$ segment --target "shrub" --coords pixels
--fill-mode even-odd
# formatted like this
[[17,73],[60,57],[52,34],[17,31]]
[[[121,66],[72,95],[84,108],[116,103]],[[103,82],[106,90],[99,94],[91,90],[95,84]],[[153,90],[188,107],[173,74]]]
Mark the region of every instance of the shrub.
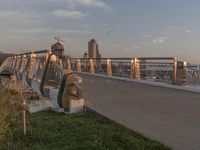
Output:
[[23,101],[22,97],[20,97],[18,92],[12,90],[1,88],[0,91],[0,140],[1,140],[9,133],[11,133],[12,129],[16,128],[17,122],[16,124],[17,119],[20,115],[21,111],[19,110],[23,109],[23,105],[22,101]]

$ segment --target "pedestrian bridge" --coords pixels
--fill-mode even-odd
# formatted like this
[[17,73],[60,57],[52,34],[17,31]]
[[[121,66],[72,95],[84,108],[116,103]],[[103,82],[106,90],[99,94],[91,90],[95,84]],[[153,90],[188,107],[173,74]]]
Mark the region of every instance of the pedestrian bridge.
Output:
[[200,89],[196,87],[191,87],[192,82],[198,79],[199,71],[190,69],[187,63],[181,62],[174,58],[136,58],[132,59],[128,58],[114,58],[97,60],[95,59],[81,59],[77,58],[71,59],[69,58],[61,60],[47,50],[32,53],[20,54],[6,59],[0,69],[2,74],[5,70],[17,76],[17,78],[23,80],[30,86],[45,96],[49,97],[53,107],[61,108],[69,112],[77,112],[83,110],[83,104],[113,120],[143,134],[148,137],[162,142],[171,146],[175,149],[199,149],[200,145],[199,141],[200,137],[200,121],[199,117],[200,111]]

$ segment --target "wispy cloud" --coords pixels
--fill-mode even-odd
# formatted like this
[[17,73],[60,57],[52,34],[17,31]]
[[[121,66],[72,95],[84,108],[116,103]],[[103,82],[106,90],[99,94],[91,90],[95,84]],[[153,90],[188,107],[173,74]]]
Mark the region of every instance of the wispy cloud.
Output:
[[168,34],[177,32],[181,33],[182,32],[183,33],[192,34],[192,30],[185,26],[169,26],[169,27],[161,33],[166,34]]
[[139,50],[140,48],[140,46],[136,45],[132,47],[134,51],[135,50]]
[[3,20],[21,20],[21,19],[25,20],[29,20],[36,19],[34,20],[41,18],[42,15],[38,14],[40,13],[34,12],[30,12],[32,11],[26,12],[28,11],[24,12],[19,10],[15,10],[13,11],[0,11],[0,19]]
[[170,38],[166,37],[159,37],[155,39],[153,39],[152,43],[155,44],[163,44]]
[[152,46],[156,47],[161,46],[167,43],[167,42],[169,38],[170,37],[164,36],[159,36],[161,37],[156,37],[149,39],[147,40],[149,41],[144,42],[143,46],[146,46],[144,47],[148,46]]
[[57,10],[53,12],[53,16],[54,15],[61,18],[69,18],[78,19],[88,16],[88,13],[84,13],[79,11],[75,11],[63,10]]
[[188,34],[192,34],[192,30],[187,29],[184,31]]
[[89,7],[97,7],[107,9],[109,10],[110,9],[110,5],[109,7],[103,0],[64,0],[67,2],[71,5],[75,7],[75,6],[80,5],[86,6]]
[[35,27],[37,28],[14,28],[6,30],[0,30],[1,33],[8,33],[6,34],[13,36],[11,35],[16,35],[18,34],[26,36],[31,35],[31,36],[35,35],[38,36],[42,34],[56,34],[60,33],[65,34],[86,34],[91,31],[80,29],[72,29],[74,28],[68,29],[61,29],[51,28],[47,28],[41,27],[43,28],[39,28]]
[[113,33],[114,31],[115,30],[111,28],[107,28],[109,29],[106,29],[106,33],[109,34]]

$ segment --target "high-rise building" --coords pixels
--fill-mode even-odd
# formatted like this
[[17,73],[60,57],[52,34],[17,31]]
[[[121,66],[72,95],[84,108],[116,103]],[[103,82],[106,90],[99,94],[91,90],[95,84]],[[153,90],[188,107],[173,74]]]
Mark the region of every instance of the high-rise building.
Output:
[[95,39],[90,39],[92,40],[88,42],[88,58],[100,58],[100,53],[99,52],[98,45]]

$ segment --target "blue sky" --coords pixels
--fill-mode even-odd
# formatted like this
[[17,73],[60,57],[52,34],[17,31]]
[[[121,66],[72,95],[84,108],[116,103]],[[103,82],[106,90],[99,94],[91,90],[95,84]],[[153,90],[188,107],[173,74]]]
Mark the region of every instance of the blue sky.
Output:
[[20,52],[21,47],[28,51],[32,50],[49,49],[52,43],[54,43],[54,37],[59,36],[66,41],[65,44],[66,53],[74,57],[81,57],[83,53],[87,50],[87,43],[91,38],[95,38],[99,44],[100,53],[104,57],[133,57],[166,56],[175,56],[182,60],[194,63],[200,63],[200,21],[199,17],[200,11],[200,0],[113,0],[0,0],[0,50],[10,52]]

